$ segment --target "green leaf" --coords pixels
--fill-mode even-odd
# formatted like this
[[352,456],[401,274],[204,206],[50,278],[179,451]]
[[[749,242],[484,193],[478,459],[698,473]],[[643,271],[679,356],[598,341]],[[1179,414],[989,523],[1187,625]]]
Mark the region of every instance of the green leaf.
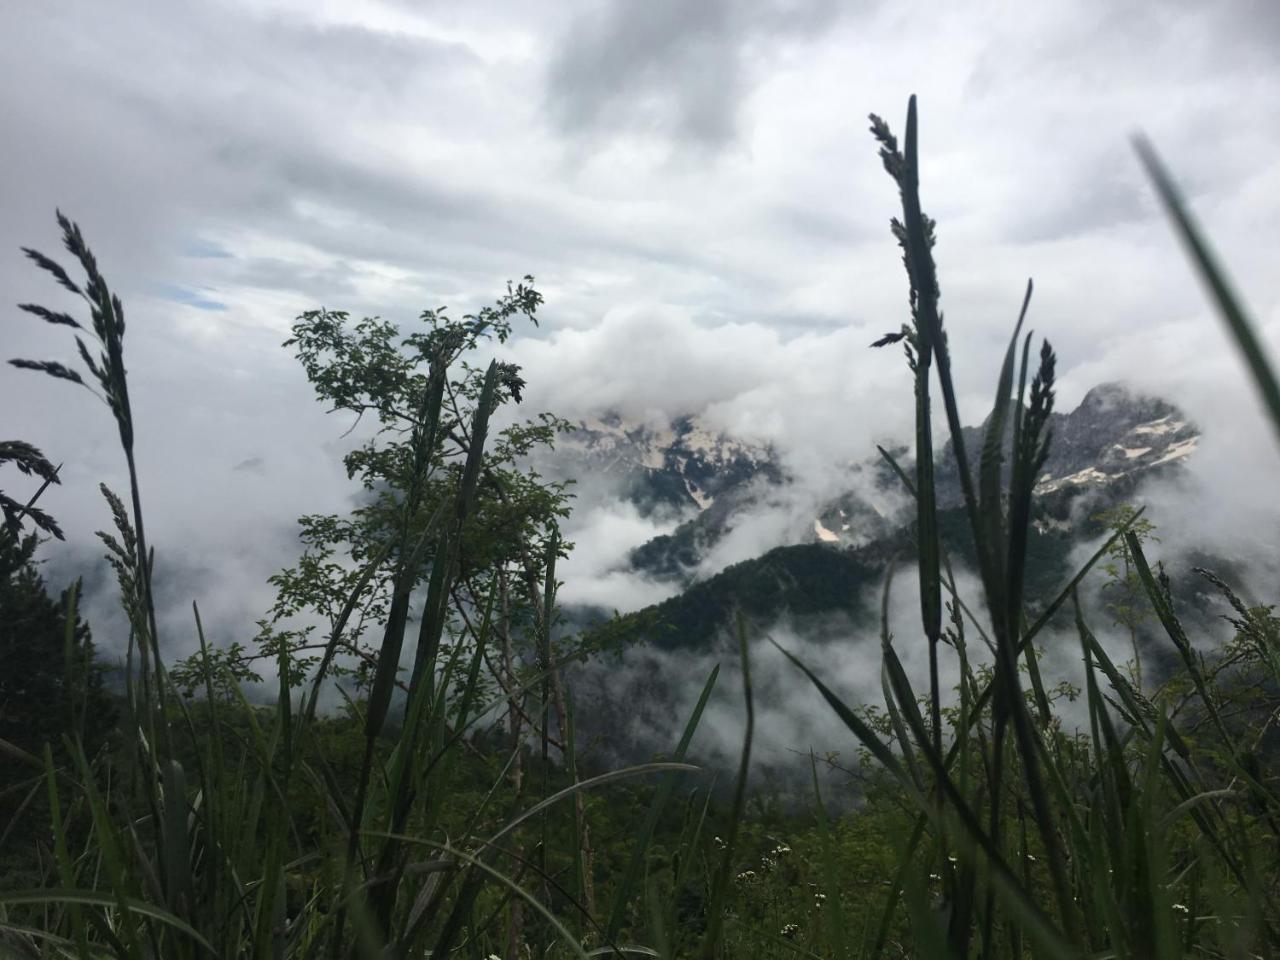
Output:
[[1208,288],[1223,320],[1244,357],[1276,430],[1280,435],[1280,383],[1261,343],[1254,331],[1254,325],[1186,204],[1181,193],[1151,143],[1140,135],[1134,139],[1134,147],[1201,278]]

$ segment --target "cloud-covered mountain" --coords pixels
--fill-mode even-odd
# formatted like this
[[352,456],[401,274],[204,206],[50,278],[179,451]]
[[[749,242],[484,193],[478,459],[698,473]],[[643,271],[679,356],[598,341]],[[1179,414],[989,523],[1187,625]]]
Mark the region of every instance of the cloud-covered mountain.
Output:
[[[839,493],[815,501],[805,477],[797,477],[769,448],[755,446],[703,427],[695,417],[681,417],[665,427],[629,422],[613,413],[581,425],[557,451],[563,470],[584,480],[611,482],[614,495],[632,503],[642,513],[679,517],[679,524],[635,547],[627,559],[632,570],[683,588],[721,572],[717,551],[743,527],[753,527],[756,556],[776,547],[818,544],[849,550],[870,547],[891,537],[910,520],[909,500],[890,466],[873,451],[841,469]],[[1065,523],[1072,502],[1081,497],[1114,499],[1130,492],[1143,477],[1183,462],[1198,446],[1200,431],[1173,404],[1114,383],[1094,387],[1073,411],[1051,415],[1053,444],[1038,488],[1047,522]],[[964,503],[958,470],[949,439],[940,452],[936,475],[939,505],[954,509]],[[986,425],[964,429],[965,448],[976,458]],[[896,451],[897,460],[910,470],[906,448]],[[752,558],[741,554],[724,558],[738,562]]]
[[[1127,145],[1138,125],[1161,147],[1251,303],[1269,349],[1280,347],[1280,273],[1272,265],[1280,167],[1269,162],[1280,127],[1276,3],[1230,0],[1155,18],[1121,4],[947,7],[794,0],[696,4],[576,0],[563,4],[350,2],[115,3],[107,20],[92,2],[0,4],[0,99],[7,129],[0,276],[11,310],[3,354],[76,362],[74,345],[11,304],[63,305],[18,247],[56,252],[55,207],[79,221],[130,316],[127,352],[149,526],[159,568],[198,567],[207,623],[241,637],[271,601],[265,578],[296,557],[296,516],[350,510],[353,491],[339,460],[350,422],[326,417],[296,361],[279,346],[298,313],[322,306],[413,325],[425,306],[470,312],[489,302],[507,278],[533,273],[547,299],[538,331],[523,326],[505,347],[529,379],[528,407],[571,417],[697,413],[718,429],[772,448],[794,480],[737,509],[722,491],[700,512],[673,482],[668,495],[688,516],[579,504],[575,556],[565,565],[566,597],[634,610],[679,589],[679,581],[628,578],[625,554],[699,515],[732,517],[731,531],[678,560],[701,578],[786,542],[865,533],[873,520],[840,503],[840,477],[879,440],[910,435],[906,367],[866,344],[905,317],[905,277],[885,223],[900,207],[865,128],[872,109],[900,128],[906,93],[920,94],[924,201],[939,224],[937,256],[962,414],[979,424],[1027,275],[1037,280],[1031,322],[1055,341],[1063,402],[1079,401],[1087,386],[1121,376],[1175,398],[1207,432],[1193,470],[1208,490],[1168,536],[1230,539],[1230,552],[1266,553],[1275,542],[1274,449],[1269,428]],[[71,575],[100,548],[92,533],[111,521],[96,486],[122,486],[122,464],[109,424],[81,390],[5,367],[0,398],[17,435],[64,463],[63,484],[45,497],[70,539],[46,552]],[[128,632],[100,630],[103,648],[122,650]],[[857,484],[858,504],[878,492],[873,472]],[[172,614],[188,623],[190,595]]]
[[[914,656],[918,606],[915,597],[913,511],[892,468],[876,455],[847,466],[848,490],[815,506],[802,479],[790,475],[767,450],[745,448],[728,436],[700,434],[677,424],[670,430],[633,427],[615,416],[580,430],[564,456],[626,478],[618,489],[634,503],[656,504],[662,491],[685,490],[687,496],[663,502],[686,511],[683,522],[632,550],[619,575],[667,582],[671,594],[610,623],[611,635],[627,637],[616,661],[584,668],[574,680],[599,719],[602,749],[640,756],[668,746],[712,665],[733,670],[737,655],[733,635],[738,617],[744,618],[753,655],[770,662],[762,704],[777,713],[777,742],[765,751],[765,764],[785,764],[788,750],[837,747],[840,732],[807,706],[807,690],[764,638],[777,640],[812,663],[824,663],[856,698],[879,696],[867,683],[878,675],[881,606],[886,573],[891,566],[902,566],[890,608],[891,629],[901,629],[904,659]],[[1027,603],[1035,611],[1055,596],[1078,568],[1081,550],[1091,550],[1105,530],[1098,513],[1141,496],[1144,483],[1176,484],[1200,441],[1200,431],[1175,404],[1111,382],[1091,389],[1074,410],[1052,414],[1053,447],[1037,489],[1027,547]],[[955,459],[948,441],[937,455],[940,536],[964,594],[981,617],[980,591],[972,576],[972,546]],[[737,527],[773,510],[789,521],[756,554],[717,569],[707,562]],[[738,725],[730,720],[732,695],[722,691],[715,702],[726,714],[716,742],[703,747],[726,764],[734,755]],[[1189,623],[1209,625],[1208,601],[1190,585]],[[976,460],[986,424],[964,429],[965,446]],[[1084,599],[1106,638],[1106,612],[1095,605],[1096,581]],[[697,495],[690,489],[689,462],[697,465]],[[892,454],[910,472],[907,449]],[[1156,643],[1151,654],[1157,667],[1163,648]]]
[[[1119,383],[1107,383],[1091,389],[1073,412],[1052,414],[1049,425],[1052,435],[1050,453],[1037,489],[1042,495],[1071,491],[1080,492],[1131,482],[1155,468],[1182,461],[1196,449],[1201,433],[1182,411],[1166,400],[1138,393]],[[963,501],[958,473],[949,441],[938,466],[939,502],[955,506]],[[975,452],[981,449],[986,427],[964,429],[965,449]]]
[[634,503],[642,513],[703,511],[713,506],[719,497],[730,493],[759,478],[780,483],[782,476],[776,456],[769,448],[742,441],[707,428],[697,416],[682,416],[665,426],[629,422],[613,412],[582,423],[559,444],[560,456],[570,461],[569,470],[581,477],[588,474],[613,482],[621,496]]

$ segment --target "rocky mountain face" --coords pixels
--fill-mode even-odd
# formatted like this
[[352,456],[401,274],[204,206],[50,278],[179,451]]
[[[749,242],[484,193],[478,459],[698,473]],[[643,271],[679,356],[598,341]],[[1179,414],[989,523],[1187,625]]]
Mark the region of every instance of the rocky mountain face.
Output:
[[[568,438],[567,446],[579,472],[614,478],[625,496],[646,512],[668,509],[686,518],[672,533],[660,536],[634,550],[629,560],[636,571],[687,586],[713,572],[702,569],[710,551],[749,517],[771,510],[796,509],[795,500],[805,478],[790,477],[774,451],[749,445],[707,429],[694,418],[681,418],[665,428],[631,425],[614,415],[584,424]],[[1052,449],[1038,488],[1050,523],[1067,520],[1072,502],[1081,496],[1119,497],[1152,472],[1176,467],[1195,450],[1200,433],[1176,407],[1165,400],[1138,394],[1119,384],[1104,384],[1089,391],[1076,409],[1051,415]],[[808,505],[763,548],[810,543],[855,550],[885,538],[909,521],[909,502],[893,470],[877,455],[845,466],[837,495]],[[958,507],[964,502],[958,469],[949,438],[937,457],[936,478],[940,507]],[[987,429],[985,424],[964,429],[965,446],[973,463],[977,459]],[[913,469],[907,448],[890,451],[906,471]]]
[[[1162,399],[1137,394],[1122,385],[1111,383],[1092,388],[1076,409],[1068,413],[1055,412],[1051,417],[1052,444],[1037,491],[1043,495],[1099,490],[1116,484],[1127,485],[1154,469],[1180,462],[1195,451],[1200,433],[1176,407]],[[948,506],[962,503],[960,479],[949,439],[936,466],[939,502]],[[980,450],[987,430],[985,425],[964,429],[964,443],[972,461]]]
[[776,484],[783,478],[772,450],[742,442],[708,429],[696,416],[683,416],[664,426],[629,422],[612,413],[584,422],[560,441],[558,453],[567,460],[569,474],[580,481],[589,478],[605,480],[619,495],[635,504],[645,516],[664,511],[694,515],[713,508],[720,497],[759,479]]

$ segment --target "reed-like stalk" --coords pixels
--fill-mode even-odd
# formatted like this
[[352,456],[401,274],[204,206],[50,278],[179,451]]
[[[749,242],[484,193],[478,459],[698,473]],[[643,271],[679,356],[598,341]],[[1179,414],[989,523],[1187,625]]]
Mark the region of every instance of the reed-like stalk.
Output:
[[[1242,750],[1224,720],[1209,682],[1173,610],[1168,588],[1152,572],[1130,527],[1141,515],[1135,510],[1037,618],[1025,610],[1026,554],[1036,484],[1049,450],[1056,358],[1046,342],[1027,394],[1031,335],[1020,340],[1031,292],[1030,283],[1000,373],[975,476],[971,471],[959,420],[932,256],[934,225],[920,208],[915,99],[911,99],[904,151],[881,119],[871,118],[881,157],[903,196],[903,220],[891,225],[904,253],[910,289],[911,322],[875,345],[904,341],[916,385],[917,447],[913,481],[884,453],[917,504],[916,541],[922,600],[922,638],[931,652],[929,693],[916,697],[886,623],[883,629],[887,741],[805,666],[795,661],[867,750],[919,809],[870,954],[883,952],[893,918],[904,901],[920,928],[918,944],[928,956],[1019,956],[1028,946],[1036,956],[1076,957],[1104,949],[1123,957],[1180,957],[1192,934],[1181,935],[1173,911],[1170,840],[1149,825],[1189,816],[1203,851],[1182,870],[1181,878],[1220,869],[1232,878],[1254,911],[1250,937],[1276,946],[1274,893],[1245,866],[1251,859],[1240,824],[1223,815],[1231,791],[1221,792],[1164,706],[1142,699],[1111,662],[1075,607],[1087,675],[1086,699],[1093,732],[1086,744],[1059,733],[1033,641],[1104,553],[1122,541],[1189,678],[1198,708],[1205,711],[1235,779],[1250,791],[1264,825],[1274,813],[1274,796],[1257,767],[1256,754]],[[937,369],[985,601],[995,662],[992,681],[978,684],[963,650],[963,600],[953,596],[953,642],[961,668],[960,708],[945,751],[938,719],[944,713],[937,679],[938,608],[945,557],[938,542],[926,379]],[[1260,391],[1280,422],[1271,368],[1162,167],[1147,146],[1139,149],[1260,384]],[[954,849],[959,861],[944,879],[948,922],[938,930],[923,910],[915,859],[922,845],[944,859]],[[1035,845],[1026,833],[1026,812],[1037,831]],[[1004,775],[1009,765],[1020,774],[1014,781]],[[1083,751],[1085,780],[1075,760]],[[1099,668],[1113,692],[1103,689]],[[1115,723],[1117,709],[1128,728]],[[1003,469],[1006,448],[1013,462]]]

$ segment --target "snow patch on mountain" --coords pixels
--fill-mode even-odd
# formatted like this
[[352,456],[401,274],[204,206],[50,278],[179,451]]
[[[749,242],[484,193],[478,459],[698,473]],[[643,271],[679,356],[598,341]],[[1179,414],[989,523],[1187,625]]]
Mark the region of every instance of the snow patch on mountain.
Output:
[[[815,518],[813,522],[814,531],[820,541],[832,543],[837,543],[841,540],[840,536],[823,525],[821,519]],[[844,525],[845,529],[849,525]]]

